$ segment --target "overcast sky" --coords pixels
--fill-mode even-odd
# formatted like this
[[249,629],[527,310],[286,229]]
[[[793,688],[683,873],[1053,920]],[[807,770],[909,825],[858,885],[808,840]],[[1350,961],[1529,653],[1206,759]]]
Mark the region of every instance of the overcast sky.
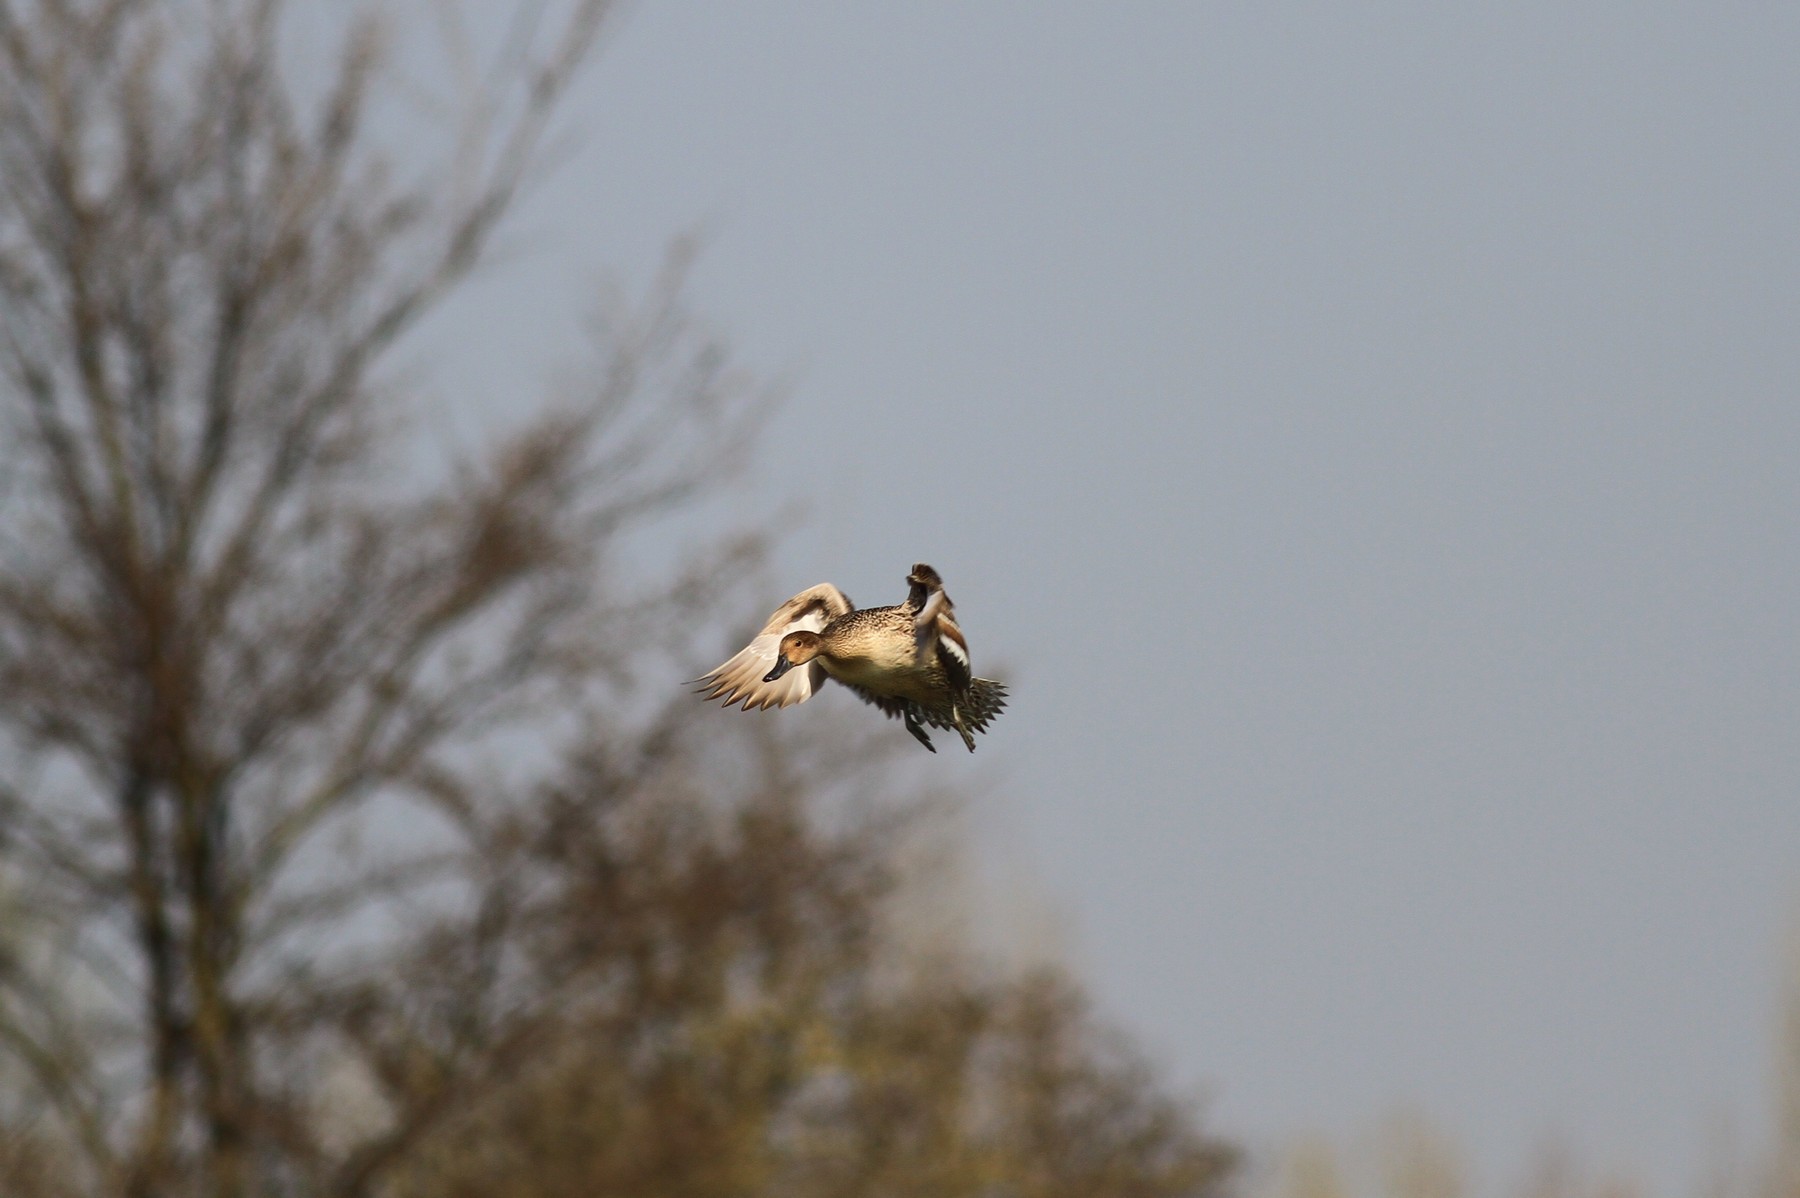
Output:
[[1016,698],[974,758],[946,750],[928,764],[948,779],[1000,779],[981,811],[982,854],[1062,923],[1068,957],[1172,1081],[1206,1093],[1214,1128],[1263,1149],[1310,1131],[1354,1137],[1402,1102],[1422,1108],[1467,1145],[1491,1187],[1516,1182],[1548,1133],[1669,1196],[1690,1193],[1725,1126],[1747,1152],[1763,1132],[1779,986],[1800,900],[1800,4],[1529,1],[1505,5],[640,3],[626,13],[570,113],[584,148],[526,210],[514,260],[457,309],[443,378],[459,397],[506,405],[570,348],[586,284],[604,267],[643,277],[673,233],[700,226],[710,240],[692,295],[751,362],[795,378],[758,472],[758,494],[805,498],[813,513],[778,550],[779,593],[830,579],[864,604],[896,601],[913,560],[934,562],[956,600],[979,666],[1005,667]]

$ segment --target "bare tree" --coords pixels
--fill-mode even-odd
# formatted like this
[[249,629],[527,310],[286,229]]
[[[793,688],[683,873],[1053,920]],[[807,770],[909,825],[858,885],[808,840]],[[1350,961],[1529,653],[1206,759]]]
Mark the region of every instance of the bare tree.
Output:
[[[614,646],[653,637],[630,599],[692,604],[705,588],[682,578],[654,596],[607,593],[599,566],[617,537],[705,481],[737,444],[751,404],[716,347],[685,328],[670,289],[614,331],[589,394],[544,412],[432,488],[394,481],[395,400],[377,371],[394,346],[468,271],[534,165],[547,121],[597,32],[606,4],[584,0],[519,45],[436,169],[383,156],[371,129],[384,59],[380,26],[365,21],[344,38],[334,77],[309,106],[283,73],[284,4],[46,0],[0,5],[0,412],[5,434],[4,570],[0,577],[0,732],[6,743],[0,814],[13,881],[51,921],[62,986],[42,985],[45,962],[7,961],[1,1035],[101,1184],[132,1192],[244,1193],[270,1152],[298,1151],[291,1093],[266,1041],[294,948],[319,921],[354,927],[359,907],[433,877],[450,862],[470,816],[461,763],[477,741],[558,711],[624,669]],[[441,848],[322,868],[333,828],[385,806],[395,821],[409,804],[433,813],[425,842]]]
[[[642,302],[607,307],[586,381],[460,460],[410,464],[395,346],[466,277],[539,162],[551,117],[603,24],[604,0],[535,7],[440,125],[444,154],[383,152],[393,80],[380,24],[357,23],[340,42],[327,83],[309,86],[288,47],[296,10],[279,0],[0,0],[0,912],[0,1191],[154,1195],[496,1193],[529,1170],[540,1192],[922,1192],[939,1148],[964,1162],[940,1192],[1198,1195],[1217,1185],[1229,1157],[1125,1059],[1109,1056],[1066,987],[950,975],[898,992],[878,986],[890,818],[867,745],[795,753],[753,721],[724,721],[670,686],[688,634],[759,551],[751,535],[702,545],[659,573],[622,566],[638,533],[729,476],[765,406],[763,394],[681,308],[680,254]],[[867,816],[830,833],[813,820],[819,803],[852,791]]]

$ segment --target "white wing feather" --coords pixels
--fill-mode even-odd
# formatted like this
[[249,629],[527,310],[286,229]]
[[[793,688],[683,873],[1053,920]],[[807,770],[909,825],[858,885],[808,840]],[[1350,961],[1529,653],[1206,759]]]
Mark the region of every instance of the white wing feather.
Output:
[[761,632],[744,648],[698,680],[707,699],[721,698],[727,708],[741,702],[744,710],[786,707],[806,701],[828,678],[821,663],[816,661],[792,668],[772,683],[762,679],[776,665],[781,638],[793,631],[819,631],[832,620],[855,609],[848,598],[833,585],[824,582],[794,596],[773,613]]
[[944,590],[940,587],[933,590],[915,617],[914,633],[918,659],[928,661],[935,655],[949,658],[946,667],[956,685],[966,685],[972,672],[965,639],[954,618],[952,604]]
[[920,660],[928,660],[938,637],[938,618],[948,605],[947,595],[940,587],[932,591],[924,604],[914,617],[914,632],[917,655]]

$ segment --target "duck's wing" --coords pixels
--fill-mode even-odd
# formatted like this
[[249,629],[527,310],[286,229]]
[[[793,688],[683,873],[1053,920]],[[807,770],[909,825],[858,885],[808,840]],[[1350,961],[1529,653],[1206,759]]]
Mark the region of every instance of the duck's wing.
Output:
[[952,604],[940,586],[930,592],[916,614],[914,628],[919,661],[929,661],[935,656],[953,687],[959,692],[966,691],[973,677],[966,638],[954,618]]
[[903,605],[911,614],[917,614],[925,605],[932,594],[942,592],[942,579],[934,569],[926,563],[916,563],[907,577],[909,588],[908,598]]
[[776,662],[782,637],[793,631],[821,631],[828,623],[854,610],[852,602],[834,584],[822,583],[799,593],[777,608],[759,634],[744,648],[697,681],[706,699],[722,698],[726,708],[741,702],[744,710],[790,706],[807,700],[828,677],[818,659],[790,670],[773,682],[762,681]]

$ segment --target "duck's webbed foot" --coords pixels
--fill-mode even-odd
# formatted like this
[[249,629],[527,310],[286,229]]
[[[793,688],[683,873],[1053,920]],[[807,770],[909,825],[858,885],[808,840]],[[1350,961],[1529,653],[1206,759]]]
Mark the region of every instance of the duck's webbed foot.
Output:
[[926,748],[935,754],[936,750],[921,724],[917,720],[914,714],[908,710],[904,717],[905,728]]

